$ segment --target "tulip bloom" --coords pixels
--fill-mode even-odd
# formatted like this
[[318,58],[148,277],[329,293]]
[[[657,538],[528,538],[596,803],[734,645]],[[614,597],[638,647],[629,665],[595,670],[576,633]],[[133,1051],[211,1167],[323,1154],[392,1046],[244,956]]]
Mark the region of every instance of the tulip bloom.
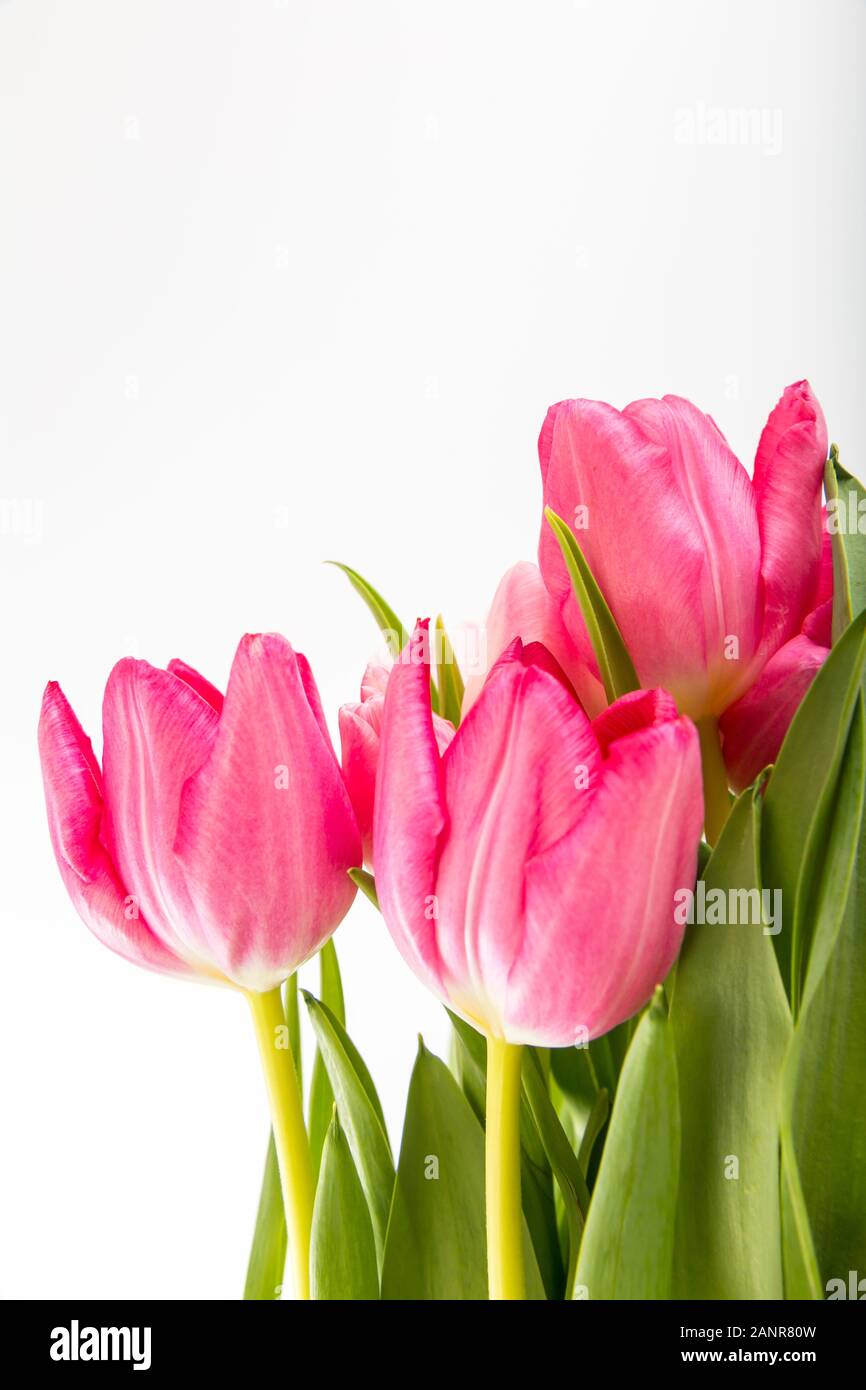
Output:
[[408,649],[391,674],[385,704],[374,827],[377,892],[387,926],[408,964],[433,993],[488,1037],[488,1234],[492,1296],[520,1297],[519,1220],[514,1214],[514,1173],[520,1144],[498,1152],[498,1136],[510,1133],[519,1094],[520,1043],[563,1047],[603,1034],[638,1010],[672,966],[683,934],[674,917],[674,893],[694,881],[703,810],[697,732],[663,691],[640,691],[621,698],[591,723],[545,648],[513,642],[491,671],[477,700],[443,756],[434,739],[427,667]]
[[[569,523],[616,621],[643,687],[662,686],[673,694],[681,711],[721,732],[728,778],[737,788],[747,785],[776,754],[797,704],[827,653],[832,589],[829,539],[822,527],[821,486],[828,445],[824,417],[807,381],[786,388],[762,432],[751,480],[710,418],[681,397],[636,401],[621,412],[599,401],[563,401],[549,410],[538,441],[545,503]],[[579,694],[591,713],[602,706],[604,697],[588,635],[556,540],[546,521],[542,525],[538,564],[585,671]]]
[[[339,724],[341,743],[341,763],[344,780],[350,796],[362,839],[364,862],[373,866],[373,849],[372,844],[375,786],[379,755],[383,712],[390,670],[386,667],[370,664],[365,672],[361,687],[361,701],[343,704],[339,712]],[[433,714],[434,733],[440,753],[444,752],[454,735],[454,727],[448,720]]]
[[93,934],[118,954],[150,969],[234,986],[247,994],[256,1021],[272,1106],[287,1206],[301,1292],[305,1287],[313,1179],[291,1055],[273,1032],[284,1020],[278,985],[326,942],[347,911],[356,891],[346,872],[359,861],[361,839],[329,738],[316,686],[308,664],[281,636],[245,636],[237,649],[225,698],[196,671],[177,661],[164,671],[130,658],[118,662],[108,679],[103,708],[103,767],[58,684],[51,682],[45,691],[38,733],[51,837],[60,873],[75,906]]

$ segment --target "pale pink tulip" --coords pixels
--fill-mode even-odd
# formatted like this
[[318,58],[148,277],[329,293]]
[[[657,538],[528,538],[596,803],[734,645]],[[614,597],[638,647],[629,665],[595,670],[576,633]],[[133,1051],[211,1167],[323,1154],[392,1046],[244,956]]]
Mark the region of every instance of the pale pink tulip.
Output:
[[234,659],[225,698],[200,675],[180,661],[163,670],[129,657],[117,663],[108,680],[103,707],[104,747],[102,770],[79,722],[57,683],[49,683],[43,699],[39,741],[52,845],[67,889],[83,920],[104,944],[135,963],[170,973],[198,975],[260,993],[274,988],[322,945],[346,914],[356,891],[346,871],[359,862],[361,839],[328,734],[309,663],[277,634],[244,636]]
[[[364,863],[373,867],[373,826],[375,791],[385,697],[391,668],[371,663],[366,669],[361,687],[361,701],[345,703],[339,710],[342,770],[361,834]],[[435,714],[432,719],[438,750],[444,752],[454,735],[454,726],[447,720]]]
[[377,890],[385,921],[407,963],[439,998],[487,1035],[515,1043],[563,1046],[604,1033],[639,1009],[668,971],[678,951],[683,930],[674,918],[674,893],[694,881],[703,810],[697,733],[663,691],[641,691],[617,701],[592,724],[543,647],[513,642],[494,666],[479,697],[443,756],[437,746],[430,709],[428,668],[409,647],[392,672],[385,702],[374,830]]
[[[642,686],[662,686],[673,694],[681,711],[696,719],[720,718],[728,770],[736,785],[746,785],[775,755],[797,703],[826,654],[824,606],[832,588],[822,561],[822,475],[828,449],[824,417],[807,381],[786,388],[761,435],[751,480],[712,420],[679,397],[636,401],[621,412],[599,401],[568,400],[550,408],[538,441],[545,503],[575,528],[575,535],[624,638]],[[575,657],[597,678],[598,670],[557,542],[546,521],[542,522],[539,561],[544,580],[574,644]],[[585,679],[580,694],[592,714],[604,698],[596,679],[595,692]]]

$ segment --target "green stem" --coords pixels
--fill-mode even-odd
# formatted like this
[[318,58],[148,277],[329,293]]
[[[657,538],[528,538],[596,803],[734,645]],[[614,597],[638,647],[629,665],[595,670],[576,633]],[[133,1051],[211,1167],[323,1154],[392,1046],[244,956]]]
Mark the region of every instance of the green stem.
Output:
[[264,993],[247,992],[261,1058],[270,1107],[285,1210],[290,1255],[293,1267],[296,1298],[306,1300],[310,1298],[309,1254],[315,1184],[299,1086],[287,1030],[280,989]]
[[717,718],[707,717],[696,721],[700,741],[705,809],[705,832],[707,841],[712,847],[717,843],[730,812],[731,804],[727,772],[723,759]]
[[489,1296],[491,1300],[522,1300],[526,1297],[523,1265],[519,1114],[520,1110],[522,1047],[496,1038],[487,1039],[486,1165],[486,1211]]

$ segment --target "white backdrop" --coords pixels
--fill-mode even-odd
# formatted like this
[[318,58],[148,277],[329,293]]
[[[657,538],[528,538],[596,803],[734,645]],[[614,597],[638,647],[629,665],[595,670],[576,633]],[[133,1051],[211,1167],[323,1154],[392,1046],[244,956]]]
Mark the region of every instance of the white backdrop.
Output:
[[[312,660],[332,723],[377,645],[371,620],[326,557],[356,564],[409,620],[441,608],[451,626],[482,615],[502,570],[535,551],[541,499],[534,442],[548,402],[579,393],[615,402],[674,390],[708,408],[747,462],[766,414],[787,382],[809,375],[848,464],[861,473],[864,448],[864,6],[861,0],[670,0],[666,3],[469,0],[85,0],[0,2],[0,418],[4,652],[2,742],[2,1291],[6,1296],[233,1297],[241,1290],[268,1124],[253,1042],[243,1003],[226,992],[165,981],[115,959],[89,936],[66,898],[49,849],[34,738],[43,683],[58,677],[98,747],[102,681],[121,654],[188,659],[221,684],[244,630],[280,629]],[[338,933],[351,1030],[382,1091],[395,1145],[418,1029],[435,1049],[446,1041],[442,1012],[408,973],[372,909],[360,902]]]

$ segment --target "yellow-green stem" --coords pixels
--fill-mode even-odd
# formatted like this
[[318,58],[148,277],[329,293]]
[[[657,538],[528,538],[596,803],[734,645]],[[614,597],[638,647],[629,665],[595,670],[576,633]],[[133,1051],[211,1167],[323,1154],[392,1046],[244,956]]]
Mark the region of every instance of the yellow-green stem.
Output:
[[247,992],[260,1054],[269,1101],[286,1217],[290,1261],[294,1271],[295,1298],[306,1300],[310,1298],[310,1239],[315,1188],[309,1143],[304,1121],[303,1109],[280,992],[278,988],[266,993]]
[[707,717],[697,721],[700,742],[705,808],[705,834],[708,843],[713,847],[717,842],[730,812],[731,804],[727,772],[723,758],[717,718]]
[[488,1038],[487,1051],[486,1160],[486,1221],[489,1299],[494,1300],[521,1300],[526,1297],[523,1263],[519,1117],[520,1108],[522,1047],[494,1038]]

